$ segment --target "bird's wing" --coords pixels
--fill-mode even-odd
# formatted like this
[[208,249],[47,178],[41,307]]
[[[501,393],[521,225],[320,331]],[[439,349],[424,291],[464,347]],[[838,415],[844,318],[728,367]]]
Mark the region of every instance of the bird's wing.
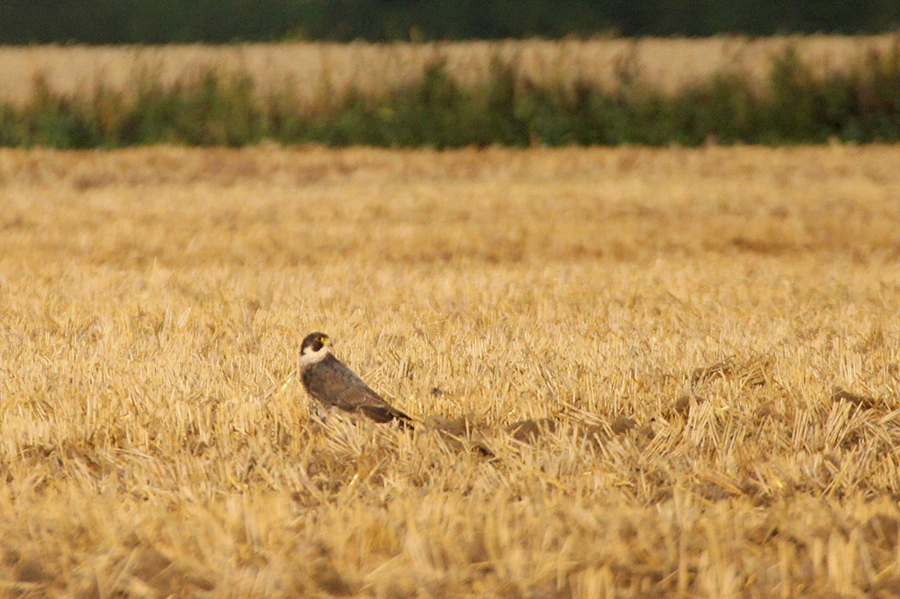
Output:
[[374,420],[384,423],[395,418],[410,419],[407,415],[391,406],[354,373],[336,358],[330,357],[314,366],[315,372],[310,372],[302,378],[308,393],[326,406],[333,406],[346,411],[361,411]]

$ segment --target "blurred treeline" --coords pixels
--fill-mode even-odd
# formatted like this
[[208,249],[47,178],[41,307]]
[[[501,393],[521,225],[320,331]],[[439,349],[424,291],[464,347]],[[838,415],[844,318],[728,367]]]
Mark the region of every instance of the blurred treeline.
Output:
[[900,25],[900,2],[894,0],[683,0],[247,0],[1,0],[0,5],[0,44],[68,42],[95,44],[258,41],[295,40],[346,41],[361,39],[370,41],[491,39],[535,37],[558,38],[570,35],[677,36],[705,36],[721,33],[760,35],[791,33],[872,33],[888,31]]
[[22,106],[0,105],[0,145],[72,148],[105,148],[158,143],[241,146],[267,140],[283,143],[320,143],[336,146],[361,144],[394,147],[432,146],[440,148],[480,145],[650,144],[754,143],[769,144],[818,143],[834,140],[859,143],[900,141],[900,52],[896,46],[888,52],[872,52],[865,61],[850,70],[815,76],[792,49],[774,59],[766,85],[754,85],[738,74],[723,73],[666,95],[648,83],[637,69],[624,70],[609,88],[596,83],[555,84],[530,82],[513,64],[494,59],[491,75],[481,84],[466,88],[453,81],[440,61],[427,68],[420,79],[376,97],[353,91],[311,107],[299,101],[288,86],[280,93],[260,94],[250,73],[223,75],[211,69],[166,87],[148,74],[127,94],[99,85],[90,93],[70,97],[54,91],[38,76],[30,102]]

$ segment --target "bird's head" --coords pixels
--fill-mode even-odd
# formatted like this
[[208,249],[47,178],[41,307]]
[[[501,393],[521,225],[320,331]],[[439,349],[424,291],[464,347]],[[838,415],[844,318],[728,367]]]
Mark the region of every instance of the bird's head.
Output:
[[306,336],[302,342],[300,352],[300,360],[301,364],[310,364],[318,362],[325,358],[330,353],[330,349],[333,343],[329,336],[323,333],[315,332]]

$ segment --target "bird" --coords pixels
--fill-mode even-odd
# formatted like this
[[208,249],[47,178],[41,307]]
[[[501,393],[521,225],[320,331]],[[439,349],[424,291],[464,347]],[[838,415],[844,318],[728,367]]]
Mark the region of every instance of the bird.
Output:
[[361,414],[378,423],[385,423],[396,421],[404,428],[411,427],[411,419],[408,415],[392,406],[373,390],[357,375],[331,353],[332,339],[321,331],[308,334],[301,343],[299,363],[302,384],[307,393],[328,410],[335,409]]

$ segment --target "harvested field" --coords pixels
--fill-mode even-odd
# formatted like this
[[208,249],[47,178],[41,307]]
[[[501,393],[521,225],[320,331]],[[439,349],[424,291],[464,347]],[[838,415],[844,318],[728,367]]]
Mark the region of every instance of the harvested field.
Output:
[[[163,147],[107,153],[0,150],[0,546],[0,595],[20,597],[688,597],[895,596],[900,590],[900,317],[900,154],[894,146],[791,148],[736,148],[410,151],[296,149],[194,150]],[[337,419],[316,424],[294,371],[300,340],[313,329],[331,333],[337,355],[419,424],[413,432]]]

